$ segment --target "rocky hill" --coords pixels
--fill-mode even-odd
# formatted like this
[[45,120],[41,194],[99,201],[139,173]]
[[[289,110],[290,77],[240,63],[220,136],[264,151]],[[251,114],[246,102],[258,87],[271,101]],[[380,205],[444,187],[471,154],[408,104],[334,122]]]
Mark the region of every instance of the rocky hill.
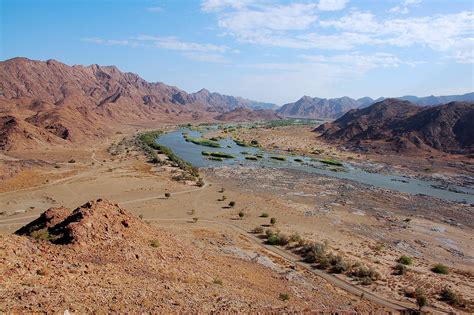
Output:
[[228,112],[221,114],[215,118],[218,120],[223,121],[244,122],[251,121],[268,120],[266,121],[273,120],[277,120],[282,118],[280,115],[276,114],[276,112],[272,110],[266,109],[250,110],[252,109],[244,108],[240,107]]
[[446,152],[457,153],[474,153],[474,103],[454,102],[443,105],[422,107],[410,102],[396,99],[387,99],[363,109],[352,110],[333,122],[324,124],[315,129],[323,139],[334,142],[349,144],[356,147],[382,147],[400,152],[416,148],[425,150],[434,149]]
[[337,99],[312,98],[308,96],[304,96],[294,103],[285,104],[276,111],[284,117],[307,118],[336,118],[340,116],[345,112],[361,105],[357,101],[348,97],[336,98]]
[[[180,240],[174,235],[152,227],[114,203],[100,199],[87,203],[73,211],[63,207],[49,209],[37,219],[17,231],[15,235],[0,235],[0,309],[16,313],[62,313],[66,311],[81,313],[123,313],[254,312],[291,312],[309,309],[331,309],[349,312],[373,310],[375,306],[365,301],[358,306],[349,296],[328,286],[316,287],[294,280],[254,261],[243,260],[214,251],[207,250]],[[280,292],[290,292],[291,296],[288,301],[282,301],[279,297]]]
[[149,83],[135,74],[122,72],[114,66],[69,66],[54,60],[43,61],[35,61],[24,58],[15,58],[0,63],[0,143],[0,150],[27,148],[38,144],[75,143],[104,136],[114,129],[127,124],[134,125],[153,121],[172,122],[211,120],[216,116],[239,107],[258,107],[260,103],[235,97],[222,95],[204,90],[190,94],[175,87],[160,83]]
[[[309,118],[338,118],[351,109],[367,107],[375,103],[382,101],[387,98],[381,97],[374,99],[367,97],[356,99],[358,100],[346,97],[330,99],[318,98],[319,97],[312,98],[308,96],[305,96],[296,102],[286,104],[277,110],[278,113],[286,117]],[[423,106],[434,106],[456,101],[461,102],[474,102],[474,92],[461,95],[437,96],[418,97],[414,96],[407,96],[397,97],[396,99],[408,101]]]

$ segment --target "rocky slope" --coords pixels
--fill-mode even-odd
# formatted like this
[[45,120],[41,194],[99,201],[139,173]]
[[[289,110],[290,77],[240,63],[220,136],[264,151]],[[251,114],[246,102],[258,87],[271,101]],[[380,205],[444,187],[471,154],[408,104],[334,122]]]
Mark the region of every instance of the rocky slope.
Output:
[[[62,313],[66,310],[79,313],[103,312],[123,313],[218,312],[285,312],[309,309],[336,309],[349,312],[378,309],[369,303],[347,303],[348,296],[329,287],[312,287],[289,278],[253,261],[247,261],[209,251],[179,240],[175,235],[157,229],[130,215],[116,204],[101,199],[87,203],[73,211],[63,207],[49,209],[37,219],[17,231],[15,235],[0,235],[0,311]],[[290,292],[290,301],[282,301],[279,297],[280,292]]]
[[357,101],[348,97],[337,98],[337,99],[312,98],[308,96],[304,96],[294,103],[285,104],[276,111],[284,117],[309,118],[336,118],[340,116],[345,112],[360,105]]
[[427,107],[420,107],[413,103],[396,99],[387,99],[363,109],[352,110],[334,122],[323,124],[314,130],[320,133],[322,138],[329,141],[343,143],[358,147],[382,147],[400,152],[410,150],[415,148],[427,150],[432,149],[453,153],[474,153],[474,103],[454,102],[443,105]]
[[[375,99],[368,97],[364,97],[356,100],[349,97],[336,98],[332,99],[325,99],[316,97],[312,98],[308,96],[305,96],[296,102],[286,104],[277,110],[278,113],[287,117],[310,118],[316,119],[319,118],[338,118],[351,109],[367,107],[375,103],[382,101],[387,98],[382,97]],[[455,101],[474,102],[474,92],[461,95],[439,96],[418,97],[414,96],[404,96],[396,98],[396,99],[408,101],[423,106],[431,106],[444,104]]]
[[[133,73],[124,73],[113,66],[69,66],[54,60],[43,61],[35,61],[24,58],[15,58],[0,63],[0,143],[0,150],[11,149],[23,149],[36,144],[77,143],[103,136],[124,125],[135,125],[145,122],[159,121],[163,122],[203,120],[212,120],[215,116],[239,107],[253,108],[260,103],[235,97],[222,95],[204,90],[191,94],[174,87],[161,83],[149,83]],[[16,123],[13,129],[12,120]]]
[[247,108],[237,108],[233,110],[222,114],[216,117],[217,120],[223,121],[244,122],[249,121],[268,120],[266,121],[273,120],[277,120],[283,118],[272,110],[266,109],[251,110]]

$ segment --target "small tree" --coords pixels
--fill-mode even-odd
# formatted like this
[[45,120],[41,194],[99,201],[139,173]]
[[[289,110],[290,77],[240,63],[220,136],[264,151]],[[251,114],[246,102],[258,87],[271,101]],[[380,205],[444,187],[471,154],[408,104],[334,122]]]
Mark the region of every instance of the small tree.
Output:
[[416,303],[419,308],[420,312],[422,309],[422,308],[428,304],[428,301],[424,293],[421,289],[417,288],[415,292]]
[[239,215],[240,219],[243,219],[244,215],[245,215],[243,211],[240,211],[238,215]]
[[171,194],[168,192],[167,191],[164,195],[166,196],[164,197],[168,199],[169,197],[170,199]]
[[233,208],[234,206],[235,208],[236,202],[234,201],[230,201],[229,203],[229,207]]
[[273,225],[275,225],[277,221],[276,218],[272,217],[270,220],[270,224]]

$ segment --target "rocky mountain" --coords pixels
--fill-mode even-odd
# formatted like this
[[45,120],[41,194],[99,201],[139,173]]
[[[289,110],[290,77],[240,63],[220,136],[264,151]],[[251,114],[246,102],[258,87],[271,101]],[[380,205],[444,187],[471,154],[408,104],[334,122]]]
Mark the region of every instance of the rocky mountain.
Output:
[[451,153],[474,153],[474,103],[460,102],[453,102],[443,105],[422,107],[410,102],[397,99],[387,99],[362,109],[355,109],[351,110],[341,117],[333,122],[324,124],[315,129],[323,139],[334,142],[347,144],[356,147],[382,147],[400,152],[415,148],[427,150],[434,149]]
[[[294,280],[286,273],[279,273],[267,267],[258,259],[240,259],[210,247],[197,246],[193,243],[184,241],[175,235],[147,224],[113,202],[98,199],[73,210],[63,207],[51,208],[12,235],[0,234],[0,307],[14,313],[144,313],[198,313],[229,312],[263,313],[298,312],[308,309],[338,309],[349,312],[362,312],[372,310],[374,306],[365,301],[358,306],[354,303],[348,307],[344,301],[350,296],[334,289],[326,283],[316,288],[300,280],[301,275],[293,270]],[[291,292],[291,298],[288,302],[279,299],[280,292]]]
[[357,100],[352,99],[348,97],[344,97],[332,99],[318,98],[317,97],[313,98],[308,96],[304,96],[294,103],[285,104],[276,111],[283,116],[287,117],[304,118],[337,118],[345,112],[360,105]]
[[[301,99],[294,103],[285,104],[277,110],[278,113],[286,117],[311,118],[317,119],[318,118],[338,118],[351,109],[358,108],[364,108],[381,101],[387,98],[381,97],[374,99],[367,97],[360,98],[356,100],[349,97],[336,98],[332,99],[322,99],[317,97],[313,98],[304,95]],[[402,100],[409,101],[418,105],[425,106],[429,105],[430,106],[438,105],[456,101],[461,102],[474,102],[474,92],[461,95],[439,96],[418,97],[414,96],[407,96],[397,97],[397,99]]]
[[178,88],[161,83],[150,83],[132,73],[124,73],[113,66],[69,66],[54,60],[44,62],[31,60],[24,58],[14,58],[0,63],[0,146],[0,150],[26,148],[39,144],[59,144],[77,143],[89,139],[101,137],[124,125],[133,125],[158,121],[165,122],[174,122],[211,120],[216,116],[239,107],[258,107],[260,103],[240,98],[222,95],[204,90],[190,94]]
[[271,120],[277,120],[283,118],[273,110],[267,109],[260,109],[252,110],[248,108],[239,107],[231,111],[226,112],[219,115],[215,117],[216,120],[225,121],[242,122],[246,121]]

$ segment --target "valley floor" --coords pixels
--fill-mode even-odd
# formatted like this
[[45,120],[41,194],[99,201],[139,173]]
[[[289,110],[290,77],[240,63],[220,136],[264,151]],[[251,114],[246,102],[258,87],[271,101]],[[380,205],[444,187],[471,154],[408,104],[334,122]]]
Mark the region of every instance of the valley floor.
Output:
[[[263,266],[279,276],[275,283],[280,289],[286,282],[290,300],[284,303],[277,295],[270,301],[276,307],[300,310],[307,309],[329,311],[381,311],[388,309],[359,296],[347,292],[296,264],[285,256],[261,246],[253,234],[248,233],[257,226],[279,230],[287,234],[298,233],[303,239],[328,243],[330,251],[351,261],[372,267],[381,274],[381,279],[368,286],[357,286],[380,297],[414,306],[414,299],[405,297],[407,289],[421,288],[426,292],[433,312],[468,312],[473,310],[474,280],[473,212],[471,206],[374,188],[348,181],[294,171],[245,167],[226,167],[202,170],[206,184],[203,188],[171,180],[176,170],[168,166],[156,166],[146,163],[142,154],[132,149],[115,156],[109,154],[106,149],[111,143],[119,141],[125,135],[117,135],[114,139],[93,147],[70,150],[16,153],[0,157],[3,178],[0,182],[0,231],[5,234],[11,233],[37,216],[51,206],[63,206],[74,208],[92,199],[103,198],[113,201],[158,228],[170,232],[187,244],[220,256],[236,258]],[[296,132],[287,127],[272,130],[273,138],[268,130],[243,131],[239,136],[245,139],[256,138],[266,147],[309,152],[314,149],[314,136],[296,141]],[[444,287],[449,287],[467,301],[464,309],[454,308],[441,301],[439,294]],[[415,258],[405,275],[394,275],[393,268],[401,254]],[[324,145],[325,151],[345,160],[350,156],[356,161],[358,156]],[[451,270],[448,275],[434,274],[429,270],[436,262],[448,265]],[[226,282],[240,274],[238,270],[223,267],[220,271]],[[455,168],[443,163],[446,176],[455,176]],[[335,275],[346,283],[357,284],[345,275]],[[400,171],[413,170],[413,165],[394,167]],[[246,281],[253,281],[251,271],[239,277],[248,277]],[[275,226],[270,226],[270,216],[277,219]],[[230,201],[235,201],[235,207],[227,206]],[[170,192],[170,198],[165,198],[165,192]],[[239,219],[239,212],[244,212],[244,217]],[[268,217],[262,218],[261,213],[268,213]],[[287,252],[292,255],[291,249],[282,249]],[[464,169],[459,173],[470,173]],[[305,301],[310,296],[311,302]]]

